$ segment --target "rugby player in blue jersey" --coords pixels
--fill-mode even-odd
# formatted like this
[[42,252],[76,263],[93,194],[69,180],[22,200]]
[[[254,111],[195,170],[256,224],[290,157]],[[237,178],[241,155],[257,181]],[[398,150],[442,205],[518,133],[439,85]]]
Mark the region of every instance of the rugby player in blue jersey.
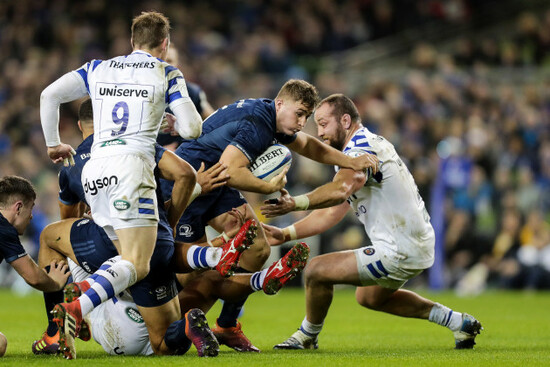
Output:
[[[274,143],[284,144],[297,153],[324,164],[337,165],[357,170],[372,168],[376,170],[377,160],[368,155],[352,158],[318,140],[314,137],[301,132],[308,118],[312,113],[318,101],[318,90],[306,81],[293,79],[285,83],[274,100],[268,99],[244,99],[218,109],[204,121],[202,133],[199,138],[185,141],[176,149],[177,154],[197,169],[203,161],[208,167],[218,162],[225,164],[230,177],[226,185],[198,198],[185,210],[176,229],[176,240],[189,243],[201,242],[205,240],[205,226],[210,225],[220,233],[233,224],[233,220],[228,213],[234,208],[247,215],[245,219],[257,219],[252,209],[238,190],[268,194],[281,190],[286,182],[286,170],[268,182],[255,177],[249,169],[250,164],[264,151]],[[243,334],[237,319],[244,301],[237,303],[225,303],[214,331],[219,341],[239,351],[259,351]],[[241,257],[240,266],[242,272],[253,272],[261,269],[271,252],[264,233],[260,227],[254,245]],[[308,209],[307,197],[303,196],[298,204],[304,209]]]
[[[174,250],[173,235],[165,214],[164,208],[159,206],[160,217],[157,242],[151,263],[151,271],[146,278],[129,288],[141,314],[136,311],[135,315],[142,315],[148,330],[143,331],[143,326],[116,317],[124,310],[121,305],[132,305],[126,300],[110,300],[96,308],[90,317],[92,323],[99,323],[100,327],[92,328],[94,339],[101,343],[105,350],[112,354],[168,354],[185,352],[188,339],[185,332],[185,321],[178,321],[180,306],[174,292],[173,271],[190,271],[197,268],[210,268],[215,266],[219,273],[225,275],[232,272],[241,252],[249,245],[254,232],[250,221],[231,233],[238,232],[233,240],[228,242],[217,238],[212,241],[219,247],[206,247],[191,246],[178,243]],[[61,259],[67,257],[80,264],[84,271],[91,273],[106,265],[101,264],[117,255],[117,250],[106,234],[104,230],[88,219],[80,219],[86,201],[80,180],[81,170],[89,157],[93,128],[92,104],[89,99],[81,104],[78,124],[82,131],[84,142],[76,149],[75,166],[63,168],[60,174],[60,205],[62,218],[73,218],[50,224],[41,234],[40,262],[45,263],[53,258]],[[157,146],[158,175],[178,181],[185,170],[194,170],[175,155]],[[57,351],[59,335],[56,325],[49,316],[49,326],[43,337],[33,343],[33,353],[38,354],[51,354]],[[199,180],[205,192],[224,184],[225,177],[216,178],[222,167],[214,166],[212,170],[199,173]],[[202,337],[193,340],[199,351],[199,355],[217,353],[217,341],[208,338],[209,334],[206,326]],[[62,301],[62,294],[45,293],[46,309],[50,310],[57,303]],[[286,281],[285,274],[270,277],[260,274],[255,279],[261,287],[272,279],[279,280],[282,286]],[[71,285],[66,289],[73,295],[80,294],[83,286],[89,286],[88,281]],[[112,335],[117,334],[122,329],[127,338],[135,337],[120,343],[112,342]],[[151,344],[142,341],[144,333],[150,336]],[[253,283],[250,279],[242,279],[242,283],[249,282],[248,293]],[[107,315],[110,321],[98,320],[101,315]],[[296,264],[295,269],[306,264]],[[188,307],[183,311],[194,311]],[[82,328],[78,336],[82,338]],[[271,290],[266,288],[266,294]],[[83,339],[89,339],[89,334]]]
[[[46,292],[58,291],[63,287],[69,277],[68,268],[64,260],[49,262],[49,274],[37,265],[27,253],[20,241],[19,236],[23,234],[32,219],[32,211],[36,197],[36,193],[31,183],[22,177],[14,176],[5,176],[0,179],[0,263],[6,260],[27,283],[36,289]],[[8,341],[2,333],[0,341],[0,358],[4,353]]]

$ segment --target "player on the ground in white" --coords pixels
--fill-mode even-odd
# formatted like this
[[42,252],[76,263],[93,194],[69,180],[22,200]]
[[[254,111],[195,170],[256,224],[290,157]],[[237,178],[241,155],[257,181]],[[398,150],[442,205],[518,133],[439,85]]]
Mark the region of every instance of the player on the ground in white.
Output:
[[[165,16],[156,12],[145,12],[133,19],[131,41],[133,49],[132,54],[107,60],[93,60],[75,71],[66,74],[46,88],[41,95],[41,119],[49,155],[53,162],[70,161],[75,150],[60,141],[58,109],[60,104],[83,97],[88,93],[93,101],[94,121],[94,139],[90,161],[83,167],[82,180],[87,200],[95,220],[115,242],[122,258],[107,269],[98,271],[98,280],[75,302],[56,306],[56,317],[61,320],[60,339],[72,339],[77,332],[81,318],[102,302],[144,278],[149,273],[149,261],[155,245],[158,219],[157,199],[155,193],[156,185],[153,173],[155,149],[154,145],[165,109],[169,106],[176,117],[175,129],[183,137],[188,139],[197,138],[201,134],[202,121],[187,93],[184,77],[179,70],[163,61],[169,46],[169,22]],[[195,186],[194,180],[179,193],[182,202],[187,203]]]
[[472,316],[454,311],[445,306],[424,298],[413,292],[400,289],[408,280],[416,276],[433,264],[435,237],[425,206],[412,176],[398,155],[391,143],[362,126],[357,108],[349,98],[340,94],[334,94],[322,100],[314,114],[320,138],[325,142],[351,156],[370,153],[379,157],[380,170],[376,174],[337,167],[337,173],[332,181],[299,198],[294,198],[286,192],[279,198],[278,203],[262,206],[262,213],[268,217],[284,214],[296,209],[296,201],[307,201],[306,208],[316,209],[305,218],[284,229],[265,225],[266,232],[273,246],[292,239],[308,237],[325,231],[339,222],[351,206],[357,217],[363,224],[372,244],[355,250],[334,252],[313,258],[307,266],[305,272],[306,304],[306,315],[298,331],[285,341],[275,346],[276,349],[312,349],[318,346],[317,340],[332,301],[334,284],[347,284],[357,286],[356,297],[358,303],[367,308],[400,316],[428,319],[453,331],[457,349],[473,348],[476,335],[481,331],[481,324]]

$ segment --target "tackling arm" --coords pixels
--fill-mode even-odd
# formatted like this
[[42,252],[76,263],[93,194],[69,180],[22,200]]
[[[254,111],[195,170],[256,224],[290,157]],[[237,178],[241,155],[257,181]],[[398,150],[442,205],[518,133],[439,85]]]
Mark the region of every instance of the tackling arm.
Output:
[[11,265],[26,282],[33,287],[41,291],[48,292],[58,291],[64,286],[69,275],[68,266],[63,262],[58,263],[52,262],[49,275],[35,263],[29,255],[27,255],[11,262]]
[[361,170],[371,168],[374,175],[378,170],[378,160],[375,155],[367,154],[352,158],[324,143],[310,135],[299,131],[296,138],[292,143],[286,144],[289,148],[306,157],[321,163],[339,166],[343,168],[349,168],[355,170]]
[[202,134],[202,119],[197,111],[195,106],[191,100],[188,100],[175,106],[170,106],[176,118],[174,125],[174,128],[181,137],[185,139],[196,139]]

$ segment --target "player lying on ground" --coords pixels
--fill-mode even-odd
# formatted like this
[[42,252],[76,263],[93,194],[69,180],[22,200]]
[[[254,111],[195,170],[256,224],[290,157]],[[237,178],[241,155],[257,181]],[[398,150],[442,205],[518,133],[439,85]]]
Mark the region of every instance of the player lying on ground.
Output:
[[[206,312],[218,298],[230,301],[242,298],[261,289],[267,294],[275,294],[289,280],[298,274],[304,268],[308,254],[308,248],[304,243],[298,244],[281,259],[268,268],[253,274],[237,274],[228,278],[220,274],[226,274],[228,269],[238,262],[240,252],[228,253],[228,249],[236,249],[250,245],[255,229],[248,220],[231,241],[231,246],[223,245],[225,262],[216,266],[216,271],[209,271],[201,274],[179,293],[179,299],[184,300],[180,305],[183,315],[187,315],[182,321],[157,334],[164,334],[164,343],[173,354],[183,354],[188,350],[192,340],[200,352],[208,336],[199,336],[194,338],[186,332],[185,324],[189,322],[189,312],[198,317],[204,322],[201,312],[197,311],[197,307],[204,307]],[[125,291],[94,309],[87,317],[80,332],[81,339],[89,340],[90,335],[87,324],[91,326],[91,336],[110,354],[122,354],[126,355],[139,354],[147,355],[155,352],[150,343],[146,325],[139,311],[143,309],[135,304],[129,292]],[[92,271],[103,263],[104,259],[117,254],[116,249],[104,234],[103,229],[87,219],[69,219],[47,226],[41,236],[41,254],[49,254],[49,257],[67,257],[74,265],[75,261]],[[90,274],[78,265],[73,274],[75,282],[66,287],[65,296],[67,303],[78,297]],[[182,250],[174,252],[182,257],[173,261],[174,268],[164,271],[191,271],[199,266],[202,261],[197,261],[195,265],[190,265],[195,261],[185,253],[183,244],[176,244]],[[43,338],[33,344],[33,353],[38,354],[57,354],[56,336],[48,339]],[[85,252],[81,247],[83,241],[89,244]],[[211,242],[216,243],[224,240],[218,237]],[[182,264],[184,268],[178,268],[176,264]],[[195,284],[202,284],[198,289]],[[203,350],[203,355],[209,351]]]
[[[370,153],[375,154],[380,162],[380,170],[378,174],[336,167],[337,172],[332,181],[299,198],[294,198],[285,191],[276,204],[268,204],[261,208],[263,214],[270,217],[287,213],[293,210],[316,209],[306,217],[285,229],[264,225],[273,246],[291,239],[303,238],[324,232],[339,222],[351,206],[373,244],[355,250],[330,253],[313,258],[305,270],[306,314],[300,328],[285,341],[275,346],[276,349],[310,349],[318,347],[318,338],[333,297],[334,284],[347,284],[357,286],[356,297],[359,304],[367,308],[400,316],[426,319],[448,328],[454,333],[456,349],[473,348],[476,337],[482,328],[480,322],[470,315],[454,311],[445,306],[422,297],[413,292],[400,289],[406,282],[433,264],[435,237],[426,209],[412,176],[390,143],[382,137],[374,134],[362,126],[359,114],[353,102],[344,95],[336,94],[322,100],[314,114],[319,137],[325,142],[351,156]],[[304,209],[296,206],[297,199],[305,200],[309,203]]]

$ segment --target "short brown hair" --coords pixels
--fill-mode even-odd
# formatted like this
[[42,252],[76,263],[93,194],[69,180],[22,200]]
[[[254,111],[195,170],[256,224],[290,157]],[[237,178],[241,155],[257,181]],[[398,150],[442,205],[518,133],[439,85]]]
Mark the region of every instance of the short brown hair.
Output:
[[85,123],[89,123],[93,122],[93,112],[92,103],[90,98],[86,98],[80,105],[78,113],[78,117],[81,122]]
[[319,104],[319,106],[326,103],[333,107],[333,114],[338,121],[344,114],[350,115],[352,121],[355,122],[360,123],[361,119],[357,108],[353,102],[350,98],[342,94],[332,94],[322,100]]
[[22,200],[25,205],[36,200],[36,193],[34,187],[27,179],[17,176],[6,176],[0,179],[0,207],[3,208],[12,204],[17,200]]
[[159,46],[163,42],[165,38],[169,37],[170,26],[168,18],[159,12],[150,11],[152,12],[143,12],[134,18],[131,26],[132,40],[134,46],[142,46],[149,49],[153,49]]
[[298,101],[303,103],[305,107],[312,111],[316,106],[319,100],[318,92],[316,87],[309,83],[303,80],[295,79],[289,79],[283,86],[280,90],[276,98],[280,98],[289,97],[295,101]]

